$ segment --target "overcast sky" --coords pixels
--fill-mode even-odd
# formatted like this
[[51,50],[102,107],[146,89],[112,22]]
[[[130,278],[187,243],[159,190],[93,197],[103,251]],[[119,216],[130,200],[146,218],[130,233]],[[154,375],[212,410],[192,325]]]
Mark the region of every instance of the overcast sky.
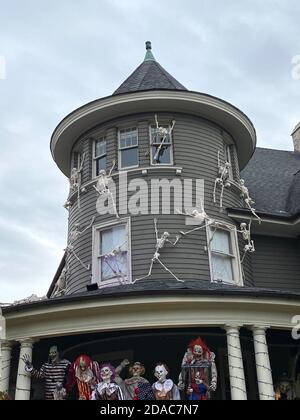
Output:
[[259,147],[292,150],[291,131],[300,119],[300,81],[292,78],[292,58],[300,54],[300,0],[159,0],[25,0],[0,0],[0,55],[6,58],[6,79],[0,82],[0,302],[10,302],[33,294],[45,295],[60,261],[66,244],[67,213],[63,206],[68,193],[68,182],[52,161],[49,149],[50,136],[55,127],[66,114],[89,101],[111,94],[144,59],[144,41],[152,40],[154,56],[170,73],[189,89],[208,93],[225,99],[242,109],[253,121],[257,129]]

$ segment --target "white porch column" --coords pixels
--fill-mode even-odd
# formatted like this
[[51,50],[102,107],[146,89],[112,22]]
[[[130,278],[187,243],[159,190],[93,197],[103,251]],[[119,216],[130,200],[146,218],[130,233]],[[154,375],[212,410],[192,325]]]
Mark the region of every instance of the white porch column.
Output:
[[243,361],[240,339],[240,326],[231,326],[227,325],[223,328],[226,330],[227,336],[228,357],[230,378],[231,392],[231,396],[233,401],[240,400],[247,400],[247,393],[245,377]]
[[15,400],[30,400],[31,382],[31,375],[25,371],[25,364],[22,359],[25,355],[29,356],[30,361],[32,361],[32,357],[33,347],[34,341],[31,339],[28,339],[20,341],[20,352],[18,370],[16,388]]
[[253,326],[252,329],[253,333],[256,362],[258,385],[260,400],[275,400],[275,394],[271,367],[268,347],[266,335],[266,330],[270,327],[257,327]]
[[11,353],[13,345],[13,343],[8,341],[2,340],[1,339],[0,346],[0,392],[7,393],[8,393],[9,389],[10,372],[11,364]]

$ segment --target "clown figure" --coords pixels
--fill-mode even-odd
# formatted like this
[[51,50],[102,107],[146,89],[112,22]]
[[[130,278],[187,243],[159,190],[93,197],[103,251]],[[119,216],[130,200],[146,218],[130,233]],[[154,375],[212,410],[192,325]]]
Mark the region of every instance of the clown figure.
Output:
[[154,383],[153,388],[154,395],[156,400],[180,400],[180,394],[178,388],[171,379],[168,379],[169,373],[169,369],[166,364],[160,363],[156,365],[154,375],[158,379],[156,383]]
[[108,364],[103,364],[100,368],[100,378],[101,380],[94,391],[92,399],[95,400],[106,400],[111,401],[124,400],[124,396],[120,386],[115,383],[116,371],[112,365]]

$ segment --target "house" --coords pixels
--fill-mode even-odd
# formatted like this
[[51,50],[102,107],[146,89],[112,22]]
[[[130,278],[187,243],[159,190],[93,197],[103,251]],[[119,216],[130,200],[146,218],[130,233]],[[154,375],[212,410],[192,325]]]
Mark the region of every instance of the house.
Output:
[[2,341],[2,372],[0,391],[9,391],[16,400],[42,398],[41,385],[25,373],[22,358],[27,353],[37,367],[47,360],[49,346],[56,343],[64,358],[73,361],[79,354],[88,354],[98,361],[109,361],[115,364],[126,358],[131,362],[139,359],[146,365],[148,379],[154,382],[153,369],[156,362],[165,361],[171,369],[171,376],[175,382],[180,372],[182,358],[191,340],[201,335],[215,355],[218,372],[218,387],[212,398],[240,400],[250,399],[274,400],[276,385],[284,373],[293,381],[298,399],[300,375],[296,362],[300,353],[300,343],[297,339],[297,316],[300,310],[300,124],[293,131],[294,152],[256,148],[256,131],[248,117],[234,106],[213,96],[188,90],[164,69],[156,60],[148,41],[145,60],[113,95],[87,104],[68,115],[56,128],[51,139],[51,153],[58,167],[70,180],[70,192],[66,205],[69,215],[69,232],[66,252],[50,288],[46,299],[2,308],[2,320],[6,321],[6,339]]

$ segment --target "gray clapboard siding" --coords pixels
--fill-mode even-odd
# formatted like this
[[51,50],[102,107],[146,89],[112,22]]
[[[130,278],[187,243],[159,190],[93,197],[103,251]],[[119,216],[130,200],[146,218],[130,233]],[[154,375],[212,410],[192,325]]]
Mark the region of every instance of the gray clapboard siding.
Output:
[[256,287],[269,287],[290,290],[300,290],[300,257],[299,240],[293,239],[278,238],[263,236],[254,236],[256,251],[252,256],[253,271],[254,283]]
[[[169,124],[173,118],[177,121],[173,135],[174,157],[174,164],[184,169],[181,177],[175,177],[175,170],[169,167],[164,167],[149,171],[148,176],[142,178],[141,171],[127,174],[129,182],[137,177],[141,178],[150,185],[152,179],[166,178],[170,180],[177,179],[183,182],[184,179],[205,179],[205,207],[208,214],[213,218],[234,224],[227,216],[226,212],[220,212],[219,206],[213,203],[213,192],[214,182],[217,175],[217,157],[218,151],[223,152],[223,130],[214,124],[202,119],[184,115],[164,114],[158,117],[161,124]],[[85,183],[92,179],[92,147],[94,138],[106,136],[107,142],[107,150],[108,170],[118,155],[118,129],[126,127],[138,127],[139,137],[139,149],[140,169],[151,166],[150,153],[149,125],[154,123],[153,115],[147,115],[143,114],[112,121],[94,129],[86,135],[82,145],[88,157],[83,170],[83,179]],[[168,246],[161,251],[161,259],[180,279],[210,281],[210,271],[208,255],[204,248],[207,244],[206,230],[204,229],[182,239],[176,247]],[[153,221],[153,214],[131,216],[131,243],[132,277],[135,279],[146,275],[155,250],[155,237]],[[90,185],[87,192],[81,196],[81,206],[79,210],[76,201],[70,210],[69,225],[69,233],[73,230],[76,223],[80,223],[83,228],[90,224],[92,217],[96,216],[95,224],[103,223],[116,220],[114,216],[110,215],[99,216],[96,212],[96,202],[98,197],[95,191]],[[91,272],[86,271],[70,254],[71,273],[68,288],[70,294],[82,292],[91,281]],[[193,228],[185,225],[185,217],[175,214],[158,216],[159,222],[158,227],[161,235],[165,230],[169,232],[173,241],[180,230],[186,231]],[[80,237],[75,245],[75,251],[85,264],[92,264],[92,228]],[[240,203],[240,196],[234,188],[225,190],[224,197],[224,206],[229,207],[237,207]],[[149,280],[168,279],[173,278],[159,264],[155,264],[153,275]],[[250,256],[247,256],[244,263],[245,285],[253,285]],[[242,254],[244,243],[239,237],[239,246]],[[118,177],[114,178],[118,190]],[[149,207],[151,203],[149,191],[148,196]],[[128,193],[129,198],[135,193]],[[120,198],[125,196],[124,190]],[[195,193],[193,199],[195,205]]]

